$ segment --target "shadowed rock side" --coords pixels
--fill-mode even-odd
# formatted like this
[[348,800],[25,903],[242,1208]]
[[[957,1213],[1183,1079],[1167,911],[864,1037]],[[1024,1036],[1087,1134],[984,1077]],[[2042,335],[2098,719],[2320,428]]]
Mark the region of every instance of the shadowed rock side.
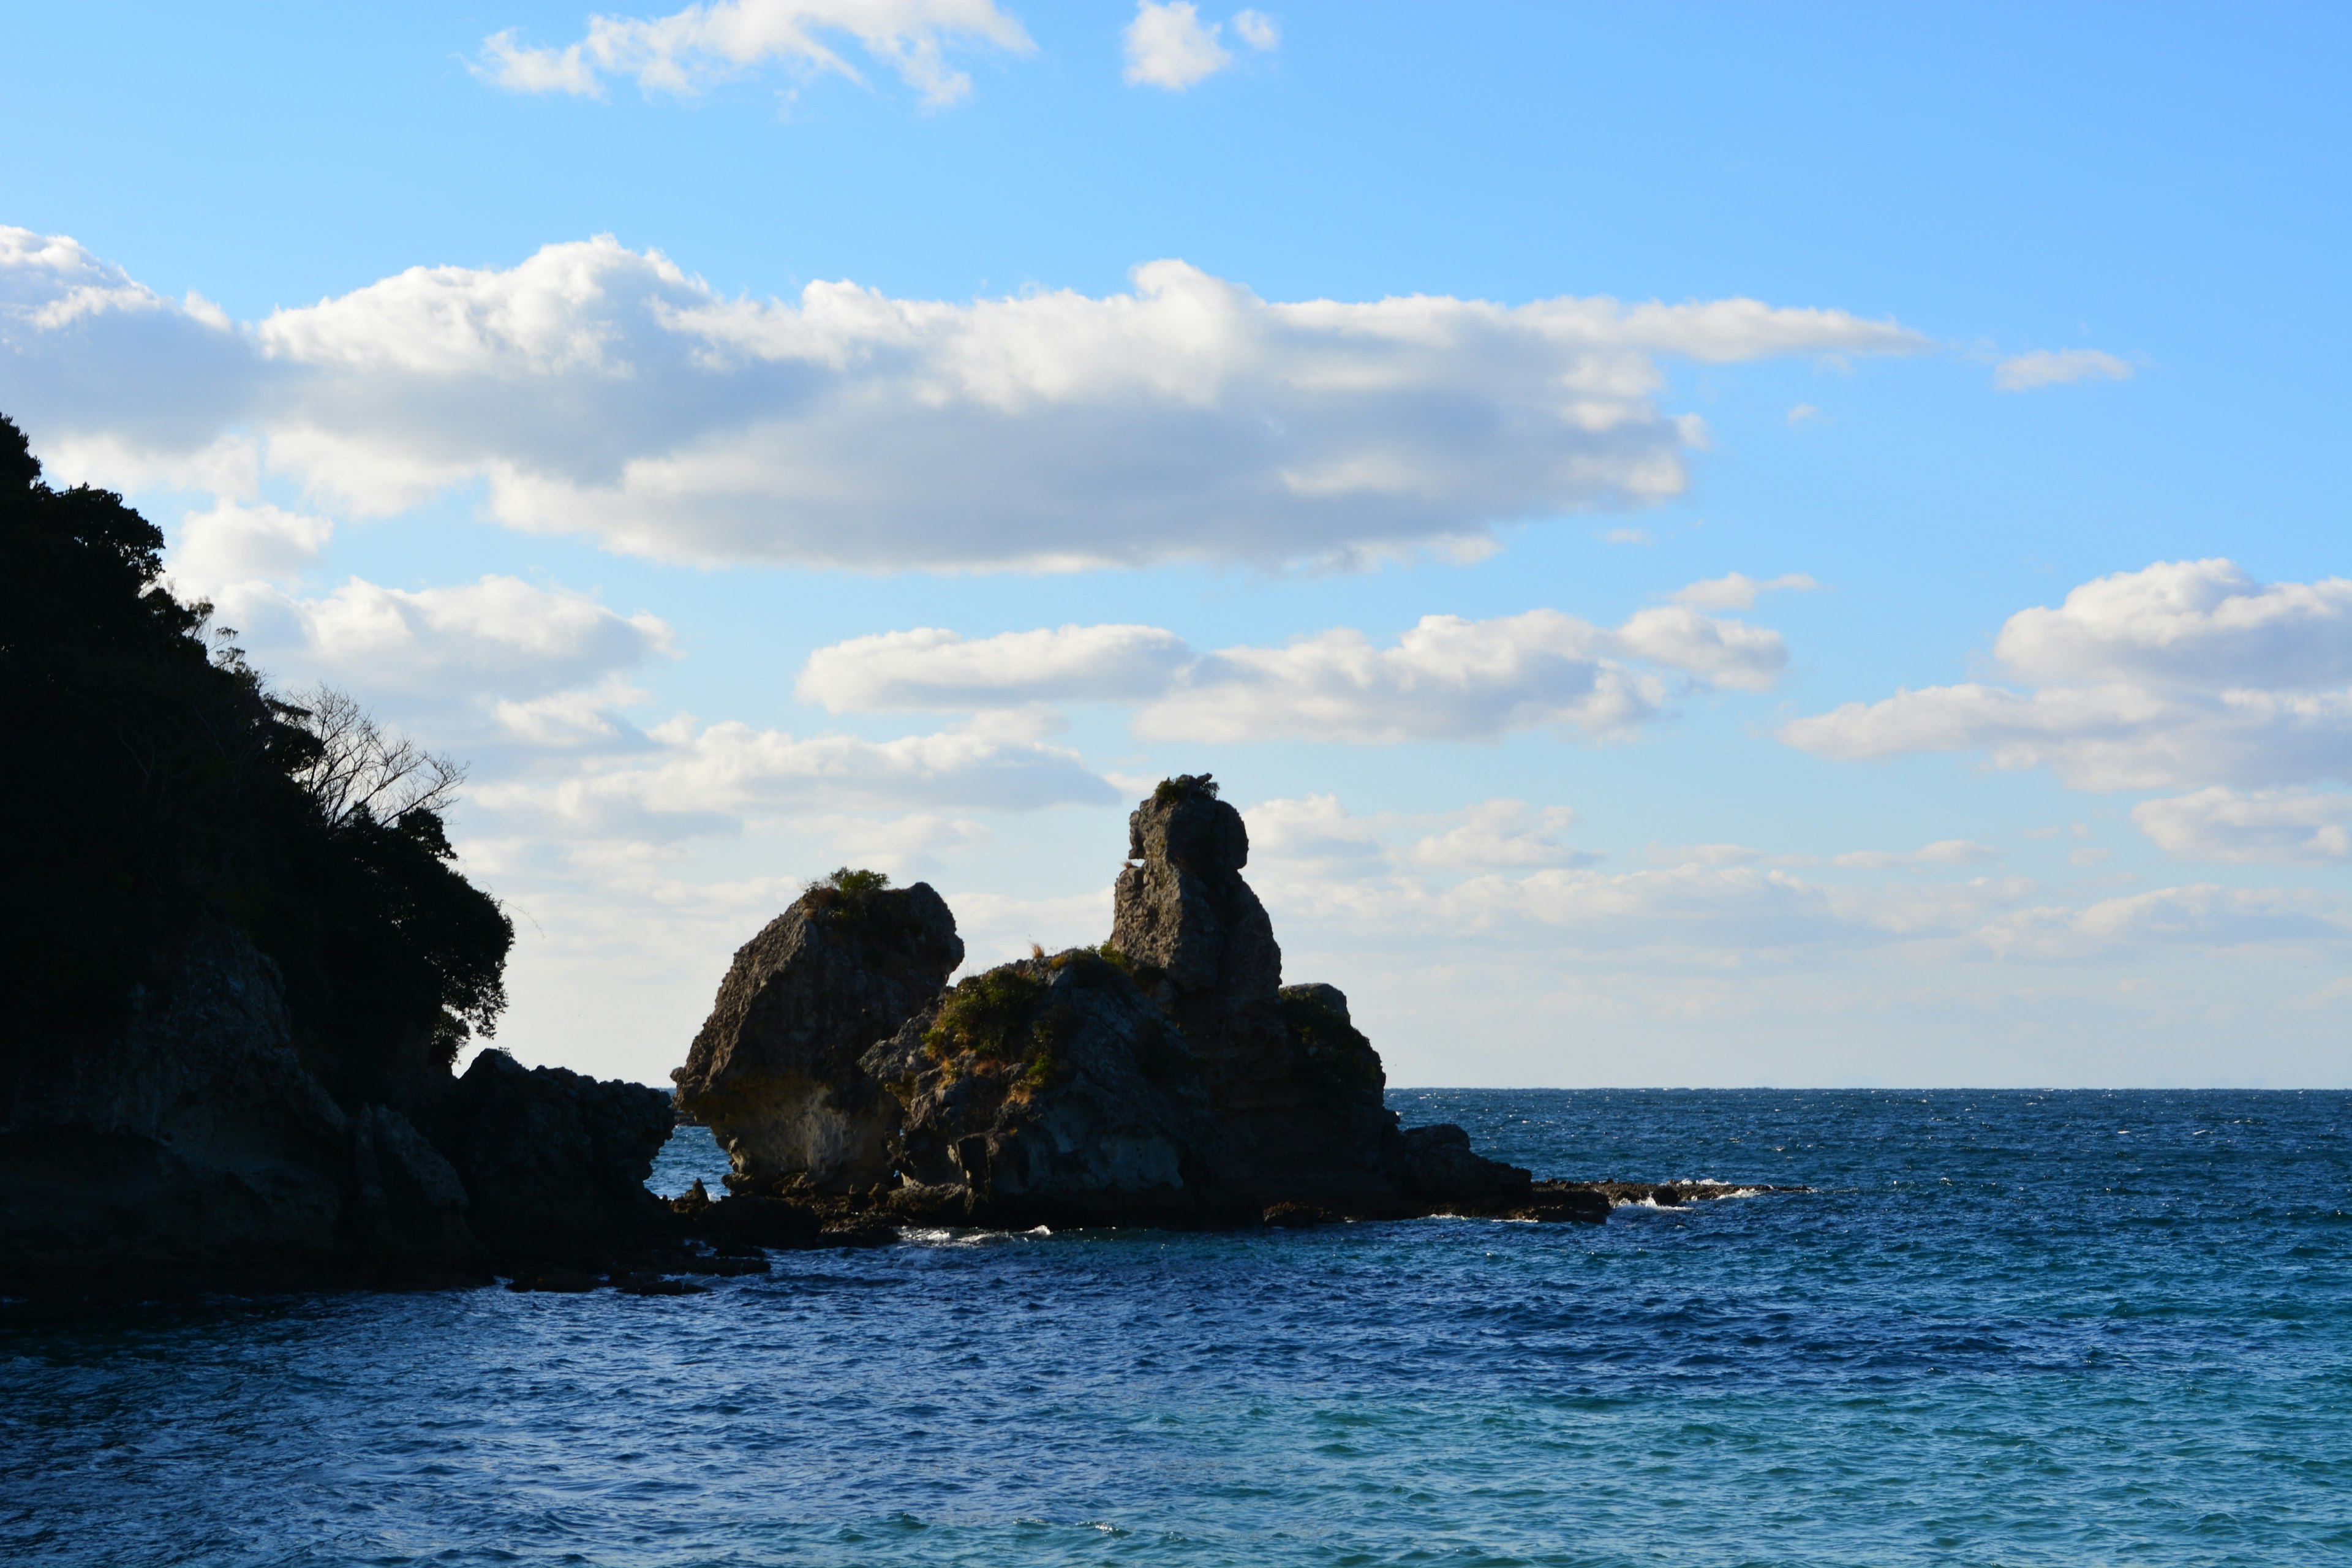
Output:
[[909,1219],[990,1224],[1196,1224],[1246,1217],[1255,1212],[1224,1171],[1227,1140],[1215,1116],[1200,1063],[1179,1031],[1121,967],[1089,949],[1012,963],[964,981],[866,1054],[861,1065],[902,1109],[900,1128],[888,1151],[902,1184],[881,1195],[890,1213]]
[[831,1194],[870,1186],[891,1174],[889,1139],[898,1128],[901,1108],[860,1065],[859,1058],[937,997],[964,953],[950,912],[928,883],[895,890],[872,873],[844,872],[809,890],[738,952],[684,1066],[674,1073],[678,1108],[710,1129],[733,1163],[738,1185],[750,1192],[783,1184]]
[[928,886],[890,893],[869,873],[845,873],[813,889],[741,952],[678,1079],[680,1107],[712,1126],[735,1163],[730,1201],[687,1204],[696,1226],[808,1230],[812,1224],[745,1202],[805,1201],[837,1225],[881,1219],[998,1225],[1138,1224],[1199,1226],[1454,1212],[1595,1218],[1592,1203],[1532,1184],[1528,1172],[1476,1156],[1459,1127],[1402,1130],[1385,1105],[1379,1054],[1351,1022],[1344,994],[1329,984],[1281,985],[1281,956],[1265,910],[1240,874],[1248,856],[1245,826],[1205,776],[1168,780],[1133,813],[1110,942],[1014,963],[940,989],[961,952],[950,915]]
[[644,1184],[656,1157],[675,1128],[670,1097],[656,1089],[621,1081],[601,1081],[558,1068],[528,1068],[499,1051],[480,1053],[441,1100],[433,1124],[437,1144],[451,1161],[470,1200],[470,1227],[499,1258],[510,1261],[591,1247],[608,1238],[646,1235],[667,1228],[667,1210]]
[[672,1123],[667,1097],[649,1088],[521,1067],[497,1051],[479,1054],[465,1078],[412,1082],[401,1106],[337,1103],[296,1051],[276,968],[238,931],[215,926],[194,939],[171,983],[142,991],[126,1026],[15,1058],[0,1087],[0,1294],[141,1296],[188,1290],[434,1286],[475,1282],[557,1249],[629,1250],[675,1231],[675,1223],[643,1184]]
[[667,1126],[656,1090],[527,1072],[492,1056],[459,1084],[449,1068],[464,1042],[495,1027],[513,930],[496,900],[460,874],[442,815],[463,769],[383,731],[341,693],[275,694],[204,605],[180,603],[163,578],[163,534],[110,491],[50,487],[17,426],[0,416],[0,731],[10,745],[0,784],[0,1295],[145,1296],[176,1291],[478,1282],[517,1247],[586,1231],[612,1237],[674,1221],[639,1189]]

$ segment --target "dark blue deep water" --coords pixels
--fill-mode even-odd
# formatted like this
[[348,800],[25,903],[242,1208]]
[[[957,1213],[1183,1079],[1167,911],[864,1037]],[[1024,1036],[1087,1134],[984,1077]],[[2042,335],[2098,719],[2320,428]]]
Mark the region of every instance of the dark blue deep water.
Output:
[[[1688,1212],[1622,1210],[1604,1227],[1436,1221],[1224,1237],[1128,1233],[923,1237],[872,1252],[778,1255],[775,1270],[684,1300],[464,1293],[120,1309],[67,1322],[0,1309],[0,1557],[13,1563],[1173,1564],[2132,1564],[2352,1563],[2352,1094],[1801,1091],[1400,1091],[1406,1121],[1462,1121],[1483,1146],[1549,1173],[1813,1184],[1818,1194],[1738,1199]],[[712,1152],[700,1132],[675,1142],[656,1182],[676,1186]]]

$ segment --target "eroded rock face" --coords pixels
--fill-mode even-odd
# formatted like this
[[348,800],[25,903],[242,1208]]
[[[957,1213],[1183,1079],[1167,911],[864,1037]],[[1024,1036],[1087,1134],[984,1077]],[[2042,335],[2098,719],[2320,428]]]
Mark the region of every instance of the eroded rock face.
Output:
[[1224,1146],[1198,1061],[1180,1031],[1120,967],[1089,949],[1075,949],[1001,967],[965,981],[866,1054],[865,1070],[903,1107],[902,1125],[890,1154],[905,1183],[891,1203],[905,1217],[1008,1226],[1149,1223],[1193,1226],[1233,1217],[1247,1205],[1224,1180]]
[[928,883],[903,889],[814,887],[738,952],[685,1065],[674,1076],[678,1107],[711,1130],[734,1163],[737,1184],[751,1190],[804,1184],[816,1192],[842,1192],[870,1185],[890,1175],[889,1140],[898,1126],[899,1106],[859,1065],[859,1058],[937,997],[964,952],[950,912]]
[[525,1069],[499,1053],[485,1053],[463,1079],[417,1084],[406,1103],[339,1105],[297,1053],[276,968],[240,933],[222,926],[198,934],[171,984],[141,995],[127,1027],[0,1063],[0,1293],[135,1296],[191,1290],[436,1286],[487,1282],[491,1268],[557,1244],[634,1243],[657,1232],[667,1214],[642,1185],[674,1122],[667,1095],[638,1085],[600,1082],[556,1068]]
[[438,1142],[469,1198],[471,1228],[502,1258],[577,1247],[588,1239],[644,1230],[658,1223],[663,1208],[644,1184],[676,1123],[669,1096],[657,1089],[622,1081],[595,1079],[558,1068],[527,1068],[500,1051],[483,1051],[451,1088],[434,1123]]
[[382,1105],[367,1105],[352,1120],[352,1186],[344,1229],[359,1256],[368,1258],[381,1273],[394,1277],[451,1267],[478,1267],[485,1261],[484,1251],[469,1223],[467,1190],[446,1158],[402,1113]]
[[1202,1061],[1219,1105],[1240,1110],[1273,1091],[1278,1102],[1285,1029],[1280,1012],[1281,952],[1264,906],[1240,875],[1249,855],[1246,828],[1237,810],[1219,799],[1209,777],[1187,775],[1164,784],[1129,816],[1129,858],[1117,881],[1111,945],[1131,962],[1155,1001],[1180,1025]]
[[339,1256],[350,1168],[351,1121],[305,1068],[295,1050],[276,970],[240,932],[212,928],[193,940],[173,984],[142,994],[127,1027],[97,1038],[58,1041],[53,1049],[1,1063],[0,1086],[0,1273],[66,1274],[226,1266],[259,1259],[324,1264]]
[[1129,818],[1129,864],[1118,878],[1112,943],[1149,983],[1150,994],[1181,1026],[1201,1058],[1216,1117],[1226,1136],[1231,1180],[1268,1205],[1287,1202],[1360,1209],[1405,1205],[1412,1193],[1377,1054],[1351,1024],[1343,994],[1329,985],[1281,986],[1281,955],[1264,907],[1240,874],[1247,859],[1247,834],[1239,812],[1219,799],[1209,777],[1186,775],[1165,782]]

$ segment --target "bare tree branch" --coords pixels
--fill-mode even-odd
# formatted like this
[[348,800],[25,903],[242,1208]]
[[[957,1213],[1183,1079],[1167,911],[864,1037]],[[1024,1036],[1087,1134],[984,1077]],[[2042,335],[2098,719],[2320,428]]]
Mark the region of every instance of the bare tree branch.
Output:
[[396,820],[413,810],[442,811],[454,801],[466,775],[463,765],[443,755],[426,752],[411,740],[386,732],[349,694],[323,684],[310,690],[294,694],[288,718],[319,742],[319,755],[294,775],[331,826],[341,826],[362,810],[383,823]]

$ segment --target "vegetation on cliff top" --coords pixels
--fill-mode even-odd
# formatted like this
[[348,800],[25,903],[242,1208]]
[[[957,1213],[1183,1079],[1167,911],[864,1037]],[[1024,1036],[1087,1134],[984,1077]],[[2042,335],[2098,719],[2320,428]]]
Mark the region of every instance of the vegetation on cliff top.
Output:
[[169,981],[191,937],[210,922],[240,928],[278,966],[302,1054],[339,1099],[376,1098],[386,1086],[446,1065],[467,1034],[489,1031],[506,1001],[501,976],[513,930],[496,902],[457,872],[441,814],[462,771],[383,731],[339,693],[275,696],[204,604],[182,604],[162,583],[162,533],[110,491],[49,487],[17,426],[0,416],[0,732],[9,736],[10,764],[0,772],[0,943],[11,1004],[0,1013],[0,1052],[89,1048],[121,1026],[142,988]]

